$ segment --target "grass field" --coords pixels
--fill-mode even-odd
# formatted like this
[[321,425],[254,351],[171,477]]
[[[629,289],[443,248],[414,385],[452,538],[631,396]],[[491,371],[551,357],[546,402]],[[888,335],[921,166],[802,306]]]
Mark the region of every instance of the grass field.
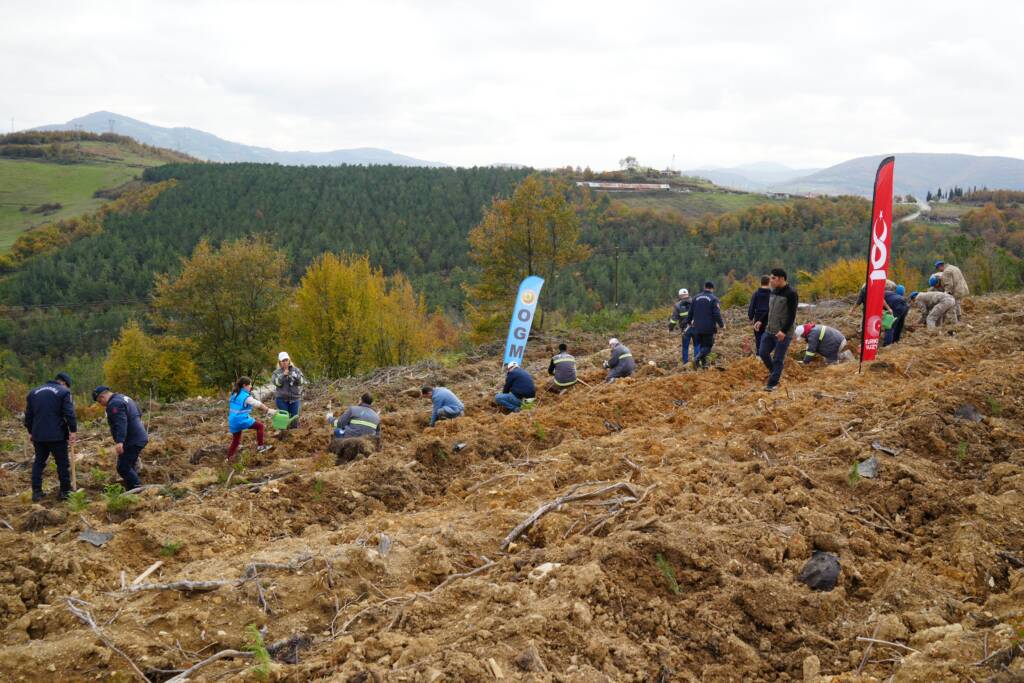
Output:
[[930,204],[931,210],[926,214],[934,218],[944,220],[957,221],[965,214],[969,211],[980,208],[978,206],[965,204],[951,203],[940,203],[934,202]]
[[[92,197],[96,190],[115,187],[141,175],[143,168],[167,163],[170,154],[142,152],[114,143],[97,141],[85,141],[79,146],[88,161],[81,163],[61,163],[28,159],[0,158],[0,253],[7,251],[20,233],[33,227],[93,210],[106,201]],[[61,204],[60,210],[45,215],[30,211],[44,204]]]
[[749,208],[758,205],[770,203],[780,203],[787,200],[771,199],[764,195],[751,193],[740,193],[721,191],[687,193],[675,192],[629,193],[625,192],[610,194],[613,200],[620,201],[633,208],[642,208],[660,211],[673,211],[681,213],[690,218],[698,218],[708,213],[716,215]]
[[[105,200],[93,198],[95,190],[119,185],[140,174],[140,169],[128,166],[108,163],[92,164],[61,164],[24,160],[0,159],[0,252],[6,251],[20,233],[34,226],[86,212],[97,208]],[[46,203],[58,203],[63,206],[59,211],[46,215],[20,210],[24,206],[30,209]]]

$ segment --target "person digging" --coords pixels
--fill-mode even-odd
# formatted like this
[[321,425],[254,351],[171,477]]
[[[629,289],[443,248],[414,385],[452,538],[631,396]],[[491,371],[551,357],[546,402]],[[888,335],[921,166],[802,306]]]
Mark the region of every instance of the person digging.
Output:
[[373,398],[368,392],[361,395],[360,404],[351,406],[338,418],[328,410],[326,417],[328,424],[334,427],[329,451],[336,455],[336,464],[342,464],[356,459],[361,455],[368,455],[371,449],[369,443],[372,439],[376,450],[380,450],[381,442],[381,419],[378,413],[372,408]]

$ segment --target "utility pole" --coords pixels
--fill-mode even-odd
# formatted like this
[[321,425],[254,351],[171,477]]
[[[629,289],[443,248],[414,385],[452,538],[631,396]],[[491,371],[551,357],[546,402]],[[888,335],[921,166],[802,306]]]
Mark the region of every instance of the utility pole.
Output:
[[618,308],[619,304],[619,249],[618,245],[614,245],[614,259],[613,302],[615,307]]
[[116,123],[115,119],[108,119],[109,128],[109,132],[112,134],[114,133],[115,123]]

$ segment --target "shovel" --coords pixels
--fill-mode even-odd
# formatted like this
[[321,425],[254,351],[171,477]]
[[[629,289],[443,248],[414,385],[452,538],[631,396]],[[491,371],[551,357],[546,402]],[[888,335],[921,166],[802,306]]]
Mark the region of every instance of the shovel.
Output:
[[70,450],[70,475],[71,491],[74,492],[78,490],[77,481],[75,443],[72,443]]

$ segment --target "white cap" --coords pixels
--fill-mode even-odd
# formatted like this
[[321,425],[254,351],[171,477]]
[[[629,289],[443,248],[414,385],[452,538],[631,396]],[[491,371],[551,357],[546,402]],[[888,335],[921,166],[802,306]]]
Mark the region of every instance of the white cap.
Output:
[[678,296],[688,296],[689,294],[688,289],[684,288],[680,288],[678,292]]
[[518,363],[515,361],[511,361],[506,366],[509,370],[513,368],[518,367]]
[[616,338],[611,338],[609,341],[609,346],[612,347],[616,346],[620,344],[620,341]]
[[290,358],[287,352],[285,351],[281,351],[278,355],[278,360],[279,362],[285,360],[290,360]]

